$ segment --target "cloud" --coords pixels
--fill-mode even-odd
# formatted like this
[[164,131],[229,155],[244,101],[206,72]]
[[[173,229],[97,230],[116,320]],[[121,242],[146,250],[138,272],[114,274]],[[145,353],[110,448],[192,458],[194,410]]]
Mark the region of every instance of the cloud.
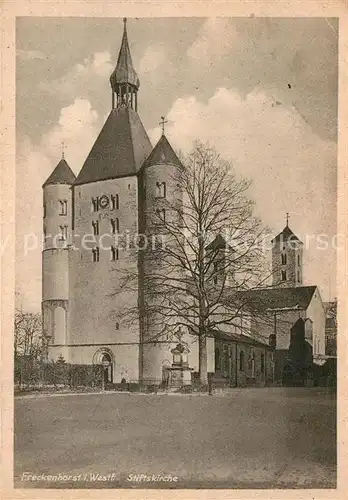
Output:
[[[42,233],[42,191],[41,186],[53,170],[60,159],[63,139],[66,145],[65,156],[70,166],[77,174],[80,169],[99,132],[101,124],[98,114],[92,107],[90,102],[85,99],[76,99],[72,104],[61,109],[58,122],[47,133],[42,136],[40,143],[36,145],[27,137],[22,138],[17,145],[16,228],[16,290],[23,299],[23,308],[29,310],[40,310],[41,290],[41,251],[40,240]],[[24,254],[24,243],[26,238],[33,242],[36,238],[38,245],[36,249]],[[28,230],[34,235],[29,236]]]
[[166,57],[166,53],[164,47],[160,45],[150,45],[146,50],[143,56],[140,61],[139,66],[139,73],[141,74],[150,73],[156,70],[165,61]]
[[[291,225],[302,239],[306,235],[323,233],[333,236],[336,224],[336,144],[317,135],[301,116],[293,106],[283,106],[263,91],[255,90],[243,97],[234,89],[220,88],[205,102],[201,101],[194,96],[176,99],[167,115],[166,135],[175,147],[186,152],[190,150],[195,139],[200,139],[214,145],[221,155],[231,162],[239,175],[253,180],[249,195],[255,200],[257,213],[267,225],[275,231],[280,231],[284,223],[286,211],[291,213]],[[333,251],[316,251],[312,244],[306,255],[305,279],[313,283],[321,283],[327,287],[335,262],[335,255]],[[157,127],[149,132],[150,138],[153,142],[157,142],[161,130]]]
[[57,160],[57,154],[60,150],[62,141],[64,141],[66,148],[66,156],[71,164],[72,170],[79,171],[99,130],[100,123],[98,113],[92,107],[90,102],[86,99],[75,99],[73,104],[61,109],[60,115],[57,123],[48,133],[43,135],[40,146],[40,150],[53,159]]
[[315,131],[325,137],[336,138],[337,128],[337,88],[338,66],[338,37],[332,25],[338,25],[334,19],[328,23],[326,19],[279,18],[219,18],[205,20],[196,39],[187,50],[187,55],[191,65],[191,70],[198,81],[204,78],[216,87],[222,85],[235,88],[245,95],[256,89],[260,89],[275,99],[288,105],[295,105]]
[[113,72],[113,66],[111,62],[111,55],[109,51],[103,51],[92,54],[89,58],[85,58],[82,63],[78,63],[61,77],[52,81],[43,81],[39,83],[40,90],[53,94],[57,94],[61,96],[66,96],[77,95],[81,97],[87,97],[97,89],[101,83],[105,84],[107,77]]
[[[92,60],[91,66],[94,72],[98,75],[104,77],[110,75],[113,70],[113,66],[111,62],[111,56],[110,52],[106,51],[102,51],[104,52],[98,52],[94,53]],[[86,63],[89,64],[89,62],[87,59]]]
[[17,49],[16,54],[20,59],[27,61],[38,59],[46,59],[47,57],[45,54],[40,51],[32,50],[25,50]]
[[203,24],[196,39],[187,50],[187,54],[190,59],[194,59],[197,63],[205,65],[211,63],[213,58],[220,57],[231,50],[231,46],[237,38],[237,34],[234,27],[228,18],[208,18]]

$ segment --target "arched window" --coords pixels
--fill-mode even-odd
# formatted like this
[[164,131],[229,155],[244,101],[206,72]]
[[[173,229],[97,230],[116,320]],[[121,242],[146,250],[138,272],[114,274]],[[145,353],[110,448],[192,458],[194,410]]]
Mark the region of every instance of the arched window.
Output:
[[263,374],[265,370],[265,358],[264,353],[261,353],[261,373]]
[[111,230],[112,234],[120,233],[119,232],[119,219],[117,218],[110,220],[111,224]]
[[286,281],[287,279],[286,271],[281,271],[281,281]]
[[245,352],[241,351],[239,357],[239,369],[240,371],[244,371],[244,353]]
[[254,348],[251,348],[250,352],[250,356],[248,364],[250,366],[248,367],[251,372],[251,377],[254,378],[255,376],[255,357]]
[[67,200],[59,200],[59,209],[60,207],[59,215],[67,215]]
[[119,195],[117,194],[115,195],[111,195],[111,209],[114,210],[116,209],[117,211],[119,208]]
[[92,249],[92,254],[93,262],[99,262],[99,247],[96,247]]
[[218,347],[216,347],[215,350],[215,370],[219,370],[221,369],[220,358],[220,351]]
[[164,223],[166,219],[166,216],[165,209],[156,209],[156,215],[162,224],[163,223]]
[[98,211],[98,199],[94,198],[92,198],[92,211],[94,212]]
[[46,335],[50,336],[51,334],[52,315],[51,311],[49,308],[45,308],[43,312],[43,328]]
[[111,246],[110,249],[110,255],[111,261],[114,261],[119,260],[119,251],[118,247]]
[[98,234],[99,236],[99,221],[92,221],[93,235],[97,236]]
[[281,257],[282,265],[286,265],[287,263],[287,257],[286,253],[282,253]]
[[104,353],[102,357],[102,363],[110,363],[112,362],[111,357],[109,353]]
[[60,306],[59,306],[55,308],[54,313],[54,343],[60,345],[65,344],[66,336],[66,314],[64,308]]
[[112,383],[113,379],[113,374],[112,359],[109,353],[104,353],[101,360],[101,363],[103,367],[103,371],[104,383]]
[[156,198],[165,198],[166,196],[166,183],[164,182],[156,182]]
[[228,373],[229,373],[229,362],[230,364],[229,357],[229,352],[228,345],[225,345],[224,348],[224,371]]
[[60,230],[60,234],[59,239],[61,241],[65,241],[67,240],[67,236],[68,226],[66,225],[62,226],[59,226]]

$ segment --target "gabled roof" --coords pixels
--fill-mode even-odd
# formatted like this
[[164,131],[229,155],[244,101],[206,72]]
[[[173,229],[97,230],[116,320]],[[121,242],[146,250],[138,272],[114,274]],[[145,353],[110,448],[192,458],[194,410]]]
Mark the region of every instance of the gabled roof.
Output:
[[122,40],[116,67],[110,77],[110,81],[111,85],[114,90],[116,89],[117,85],[124,83],[128,83],[132,85],[138,89],[140,85],[140,82],[137,74],[133,66],[129,45],[126,27],[126,20],[124,17],[124,28]]
[[289,227],[288,224],[287,224],[283,230],[283,231],[278,234],[273,240],[272,238],[272,242],[276,242],[283,241],[285,242],[290,240],[293,241],[297,241],[301,243],[300,239],[297,237]]
[[144,127],[137,113],[129,107],[120,107],[112,110],[109,115],[84,164],[74,183],[76,185],[99,181],[114,178],[130,176],[137,173],[144,161],[151,151],[152,147]]
[[290,329],[290,332],[293,333],[300,333],[304,332],[305,326],[305,321],[301,317],[296,320],[296,321]]
[[262,347],[270,347],[267,341],[265,339],[265,342],[261,342],[261,341],[243,334],[236,334],[218,331],[213,331],[212,334],[216,339],[224,340],[226,341],[244,343],[250,345]]
[[206,250],[213,250],[221,248],[223,249],[230,248],[232,251],[232,247],[229,245],[221,234],[218,234],[213,241],[206,246]]
[[42,186],[43,188],[49,185],[58,184],[65,184],[72,185],[76,179],[75,175],[64,158],[62,158],[55,168],[51,174]]
[[182,165],[180,161],[169,142],[163,133],[161,137],[144,163],[143,167],[147,167],[155,165],[166,164],[174,165],[182,168]]
[[245,306],[263,312],[268,310],[287,309],[307,309],[317,287],[315,286],[302,286],[298,287],[274,288],[262,288],[239,292],[240,299]]

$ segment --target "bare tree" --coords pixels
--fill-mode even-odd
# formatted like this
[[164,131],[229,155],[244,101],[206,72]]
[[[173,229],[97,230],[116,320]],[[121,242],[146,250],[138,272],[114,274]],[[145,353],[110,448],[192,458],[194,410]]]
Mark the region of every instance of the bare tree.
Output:
[[[199,368],[201,385],[207,385],[207,337],[215,331],[241,329],[241,313],[245,306],[239,292],[261,286],[269,276],[261,243],[266,233],[260,220],[253,215],[254,204],[247,196],[249,182],[236,176],[230,164],[223,161],[215,150],[208,145],[197,143],[189,156],[182,160],[183,168],[178,168],[170,185],[175,187],[176,192],[168,193],[165,199],[161,200],[161,205],[145,207],[146,216],[145,233],[148,244],[139,252],[141,264],[141,278],[125,269],[119,292],[138,288],[145,301],[140,306],[141,313],[146,319],[151,333],[144,338],[144,342],[157,342],[172,335],[179,327],[183,327],[198,339],[199,345]],[[125,307],[123,315],[129,318],[139,313],[139,309]]]
[[37,313],[24,312],[17,310],[15,311],[14,330],[14,352],[15,358],[18,356],[22,356],[38,358],[41,353],[42,347],[42,334],[41,315]]

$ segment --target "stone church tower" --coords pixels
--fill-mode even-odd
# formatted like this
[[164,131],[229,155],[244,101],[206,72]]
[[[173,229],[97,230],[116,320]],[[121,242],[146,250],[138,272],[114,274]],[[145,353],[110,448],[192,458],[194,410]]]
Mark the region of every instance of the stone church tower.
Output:
[[[156,333],[154,323],[147,321],[147,312],[152,300],[142,283],[153,273],[151,248],[144,252],[138,249],[134,243],[139,235],[152,236],[154,217],[171,217],[165,205],[183,197],[178,193],[176,176],[181,167],[180,162],[164,134],[153,149],[138,113],[138,94],[140,82],[133,66],[124,19],[124,30],[116,67],[110,77],[112,104],[110,113],[86,160],[76,178],[63,158],[43,187],[46,210],[44,225],[46,231],[65,236],[54,245],[46,246],[43,252],[43,317],[46,330],[51,336],[48,352],[49,359],[56,359],[61,355],[71,364],[108,364],[107,381],[113,382],[161,379],[163,361],[171,357],[170,350],[174,344],[165,341],[161,346],[152,346],[150,341]],[[133,277],[133,286],[124,286],[127,276]],[[129,316],[125,315],[125,309],[134,311]]]
[[[143,195],[140,200],[139,212],[140,216],[140,233],[145,235],[147,246],[140,254],[142,274],[143,295],[144,321],[142,339],[142,367],[143,377],[148,380],[158,380],[162,375],[162,362],[168,358],[168,346],[166,342],[153,342],[153,340],[166,340],[165,330],[171,327],[158,311],[168,306],[166,294],[170,294],[170,277],[177,274],[166,258],[164,262],[156,252],[155,241],[160,245],[164,243],[167,247],[174,244],[163,231],[162,223],[164,223],[179,227],[181,223],[179,214],[182,209],[183,195],[179,178],[182,166],[178,158],[163,133],[160,139],[143,166],[139,177],[140,191]],[[163,280],[163,287],[160,286]]]
[[301,286],[303,282],[303,273],[302,269],[303,265],[303,244],[295,234],[293,233],[288,224],[288,215],[285,228],[272,241],[272,285],[279,287],[286,287]]
[[43,222],[44,244],[42,255],[43,286],[42,291],[42,309],[44,333],[52,345],[65,345],[67,340],[67,331],[69,304],[69,246],[72,241],[72,198],[71,187],[75,179],[74,174],[65,160],[63,155],[61,160],[43,185]]

